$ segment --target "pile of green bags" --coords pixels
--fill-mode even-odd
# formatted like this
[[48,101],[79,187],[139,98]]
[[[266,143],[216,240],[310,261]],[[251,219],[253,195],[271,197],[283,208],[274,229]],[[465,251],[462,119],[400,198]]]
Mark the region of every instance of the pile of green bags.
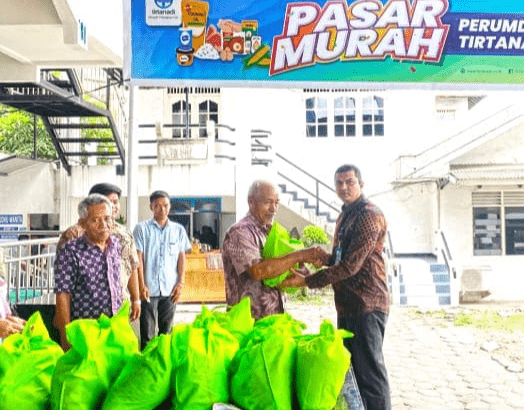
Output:
[[51,410],[94,410],[100,408],[109,390],[127,362],[138,353],[138,340],[129,323],[129,315],[130,307],[129,302],[125,302],[123,306],[117,314],[111,318],[102,314],[98,320],[89,319],[75,320],[66,326],[66,336],[72,347],[67,353],[58,360],[52,381],[51,390]]
[[349,367],[350,357],[341,340],[352,335],[348,332],[336,330],[329,321],[324,321],[318,335],[303,335],[305,325],[286,314],[268,316],[255,322],[252,316],[250,299],[246,297],[226,312],[213,311],[204,306],[192,324],[176,325],[170,334],[154,337],[142,353],[138,351],[138,341],[129,323],[129,304],[125,303],[121,310],[111,319],[103,315],[97,320],[75,320],[66,327],[66,333],[71,349],[64,355],[59,345],[50,339],[38,312],[29,319],[22,334],[9,336],[0,347],[0,409],[49,410],[211,410],[216,403],[231,403],[243,410],[330,410],[335,407]]
[[51,391],[51,383],[57,361],[64,355],[60,346],[51,339],[39,312],[35,312],[28,320],[21,334],[15,334],[6,338],[0,346],[0,409],[7,409],[42,410],[47,408]]

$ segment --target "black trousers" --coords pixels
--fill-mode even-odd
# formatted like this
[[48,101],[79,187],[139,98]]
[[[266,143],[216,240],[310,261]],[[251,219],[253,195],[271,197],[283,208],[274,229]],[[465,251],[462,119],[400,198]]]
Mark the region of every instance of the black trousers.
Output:
[[345,339],[344,344],[351,353],[351,361],[362,399],[367,410],[391,410],[391,399],[387,372],[382,351],[387,315],[379,310],[367,313],[362,313],[346,317],[338,317],[338,327],[354,332],[354,337]]
[[172,302],[170,297],[151,297],[149,302],[142,300],[141,305],[140,328],[140,341],[141,349],[142,351],[152,338],[156,336],[156,330],[158,325],[158,334],[167,334],[171,332],[173,318],[175,313],[176,305]]

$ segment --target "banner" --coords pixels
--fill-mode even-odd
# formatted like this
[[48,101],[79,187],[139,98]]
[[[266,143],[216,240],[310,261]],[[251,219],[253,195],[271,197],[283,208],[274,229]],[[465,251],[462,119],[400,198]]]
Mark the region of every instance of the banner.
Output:
[[417,85],[426,83],[447,85],[452,84],[510,85],[524,83],[524,15],[521,2],[514,1],[392,0],[387,1],[369,0],[348,1],[340,0],[289,2],[278,0],[131,0],[127,12],[128,40],[126,46],[125,73],[132,83],[139,85],[214,85],[292,86],[303,87],[318,83],[338,85],[345,82]]

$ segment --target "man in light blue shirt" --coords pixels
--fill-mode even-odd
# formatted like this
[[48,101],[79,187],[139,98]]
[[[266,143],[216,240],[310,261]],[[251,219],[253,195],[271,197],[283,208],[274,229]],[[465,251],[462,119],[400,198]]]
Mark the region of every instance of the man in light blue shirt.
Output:
[[171,330],[176,304],[180,297],[184,285],[186,258],[185,254],[191,247],[186,231],[180,224],[170,221],[168,217],[170,208],[170,196],[164,191],[155,191],[150,196],[150,208],[153,213],[153,218],[137,224],[134,230],[134,238],[143,273],[145,283],[141,287],[142,309],[140,319],[140,326],[141,348],[144,349],[147,344],[156,334],[156,328],[158,324],[159,334],[168,334]]

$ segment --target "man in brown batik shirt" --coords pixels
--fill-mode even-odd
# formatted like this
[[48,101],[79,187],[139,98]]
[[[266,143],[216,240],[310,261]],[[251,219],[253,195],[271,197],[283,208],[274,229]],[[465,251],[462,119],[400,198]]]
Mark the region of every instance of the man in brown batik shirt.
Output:
[[287,279],[283,284],[289,286],[307,286],[311,288],[319,288],[332,284],[334,291],[338,322],[338,327],[351,331],[355,336],[343,342],[352,354],[352,364],[358,386],[364,403],[367,410],[391,410],[389,383],[382,351],[383,340],[389,309],[389,298],[384,261],[382,251],[387,228],[386,220],[380,209],[366,199],[361,191],[364,185],[359,168],[353,165],[342,165],[335,173],[335,185],[337,194],[344,203],[341,214],[337,221],[333,251],[330,257],[329,267],[307,277],[295,275]]

